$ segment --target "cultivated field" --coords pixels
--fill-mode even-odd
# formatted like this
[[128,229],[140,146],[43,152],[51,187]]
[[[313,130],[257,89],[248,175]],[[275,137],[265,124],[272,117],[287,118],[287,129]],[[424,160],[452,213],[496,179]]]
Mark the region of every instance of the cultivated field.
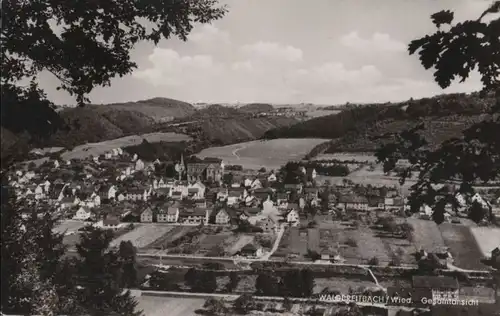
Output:
[[195,311],[202,308],[205,302],[205,298],[190,298],[149,296],[148,296],[142,296],[137,298],[138,303],[137,310],[143,310],[144,315],[151,316],[193,316],[197,315]]
[[456,225],[448,223],[442,223],[439,227],[446,245],[448,247],[455,260],[454,265],[462,269],[481,270],[487,269],[486,267],[481,261],[483,254],[476,241],[469,227],[461,225]]
[[500,228],[476,227],[472,227],[474,228],[470,228],[471,232],[475,239],[484,257],[485,256],[491,256],[491,251],[497,247],[500,247]]
[[66,160],[73,159],[81,159],[95,155],[100,155],[110,151],[115,148],[121,148],[141,144],[144,139],[151,143],[163,141],[172,142],[190,141],[192,139],[188,136],[183,134],[171,133],[150,133],[148,134],[128,136],[96,143],[90,143],[78,146],[68,152],[63,153],[61,157]]
[[68,233],[72,233],[85,226],[85,222],[81,221],[71,220],[64,220],[59,223],[56,227],[54,227],[53,231],[57,233],[64,233],[65,231]]
[[313,158],[315,159],[312,160],[327,160],[334,159],[342,161],[352,161],[352,160],[360,162],[367,162],[369,163],[376,162],[376,158],[373,153],[361,153],[357,154],[351,153],[335,153],[333,154],[321,154]]
[[134,229],[119,237],[113,240],[110,247],[117,247],[123,241],[130,241],[138,248],[143,248],[152,243],[161,237],[166,234],[174,228],[174,226],[159,225],[149,224],[142,224]]
[[263,167],[270,169],[277,169],[289,161],[300,160],[315,146],[326,141],[325,139],[274,139],[267,141],[254,141],[236,144],[220,147],[214,147],[203,150],[197,156],[201,158],[210,157],[218,157],[224,160],[225,164],[230,164],[241,165],[245,168],[252,169],[259,169]]
[[242,234],[238,236],[238,238],[235,242],[231,244],[225,249],[228,253],[233,254],[237,252],[243,247],[248,244],[254,241],[255,236]]
[[413,235],[414,239],[413,243],[417,249],[422,249],[426,251],[431,251],[445,247],[445,243],[442,236],[441,232],[435,222],[428,220],[422,220],[413,218],[409,218],[408,221],[413,227],[414,229]]

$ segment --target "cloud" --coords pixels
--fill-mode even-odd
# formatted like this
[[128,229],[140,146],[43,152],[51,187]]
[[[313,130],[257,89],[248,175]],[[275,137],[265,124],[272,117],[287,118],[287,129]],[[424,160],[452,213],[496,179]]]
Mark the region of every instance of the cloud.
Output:
[[303,53],[301,49],[288,45],[283,45],[279,43],[273,42],[268,42],[260,41],[253,44],[248,45],[244,45],[241,49],[243,53],[251,58],[261,58],[270,60],[274,61],[278,61],[299,62],[303,60]]
[[[411,97],[418,98],[442,93],[475,91],[481,87],[477,74],[464,84],[456,84],[445,90],[441,90],[432,80],[432,74],[428,73],[428,79],[415,79],[385,72],[378,64],[368,64],[356,66],[349,66],[339,61],[329,61],[321,63],[302,61],[302,51],[289,46],[259,42],[264,44],[245,46],[234,51],[242,54],[235,54],[232,60],[220,60],[209,54],[197,55],[181,55],[176,50],[155,48],[149,57],[150,65],[140,67],[133,75],[140,82],[155,89],[154,95],[176,98],[190,102],[201,100],[208,102],[265,102],[288,103],[311,102],[323,104],[341,104],[347,102],[380,102],[406,100]],[[285,62],[275,62],[279,59]]]
[[221,73],[223,66],[215,62],[211,55],[180,56],[179,53],[171,49],[155,48],[153,52],[148,58],[152,65],[151,67],[136,71],[133,74],[134,77],[144,80],[156,86],[177,86],[191,83],[198,82],[199,74],[203,74],[203,77],[210,76],[215,76]]
[[396,40],[392,39],[389,34],[383,33],[374,33],[371,38],[367,39],[360,37],[356,30],[345,35],[340,38],[340,43],[344,46],[352,49],[361,50],[368,52],[378,51],[393,52],[401,52],[406,51],[407,48],[405,44]]
[[210,46],[227,45],[231,42],[229,33],[218,28],[211,24],[202,24],[191,33],[188,36],[188,41],[199,45],[206,46]]

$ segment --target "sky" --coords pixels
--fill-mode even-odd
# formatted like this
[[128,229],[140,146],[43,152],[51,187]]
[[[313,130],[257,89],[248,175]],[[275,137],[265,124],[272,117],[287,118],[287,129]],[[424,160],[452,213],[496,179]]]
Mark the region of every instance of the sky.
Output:
[[[421,66],[417,55],[409,56],[406,45],[412,40],[433,32],[435,28],[430,19],[430,15],[444,9],[455,11],[455,21],[477,18],[492,2],[488,0],[259,0],[222,0],[221,4],[227,4],[229,12],[221,19],[210,24],[196,25],[186,42],[176,39],[162,40],[156,47],[151,43],[140,43],[130,54],[139,67],[128,76],[112,80],[111,87],[97,88],[90,94],[91,103],[110,103],[142,100],[157,97],[166,97],[188,102],[225,103],[239,102],[297,103],[333,104],[399,101],[445,93],[478,91],[481,87],[478,74],[474,73],[465,83],[457,83],[444,90],[434,83],[431,70],[426,70]],[[43,74],[41,84],[55,104],[72,104],[76,101],[64,92],[54,90],[58,83],[51,75]]]

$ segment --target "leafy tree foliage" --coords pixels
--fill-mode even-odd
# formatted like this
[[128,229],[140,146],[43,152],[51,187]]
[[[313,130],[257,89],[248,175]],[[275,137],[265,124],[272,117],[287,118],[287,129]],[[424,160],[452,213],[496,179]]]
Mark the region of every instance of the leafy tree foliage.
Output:
[[203,306],[206,310],[208,313],[208,315],[225,315],[228,313],[228,309],[222,299],[208,298],[205,302]]
[[280,287],[281,281],[279,277],[272,273],[268,271],[259,272],[256,282],[255,289],[256,287],[256,294],[262,296],[280,296]]
[[49,212],[40,210],[39,212],[32,211],[32,216],[24,219],[21,214],[13,192],[2,182],[1,205],[1,272],[2,285],[1,302],[1,311],[5,313],[14,313],[52,315],[61,311],[61,306],[65,305],[65,299],[60,297],[60,287],[56,286],[56,275],[58,263],[64,251],[61,235],[52,233],[54,223]]
[[121,287],[128,288],[133,287],[137,285],[137,278],[136,255],[137,250],[131,241],[122,241],[119,246],[119,250],[118,254],[122,262],[122,276],[121,280],[122,282]]
[[[141,312],[134,311],[138,303],[133,299],[129,291],[124,291],[121,279],[123,275],[122,270],[119,253],[108,249],[113,237],[112,231],[104,230],[90,226],[81,236],[80,242],[77,246],[77,250],[81,260],[78,266],[78,271],[79,283],[81,287],[80,300],[79,304],[91,315],[141,315]],[[124,257],[127,253],[127,246],[123,245],[121,250]]]
[[474,222],[479,223],[486,217],[487,213],[486,209],[477,201],[474,201],[469,209],[469,218],[474,221]]
[[[459,192],[470,202],[474,191],[472,186],[479,181],[486,182],[498,178],[500,171],[500,125],[498,112],[500,108],[500,18],[490,18],[492,13],[500,12],[500,1],[496,1],[478,19],[453,24],[453,13],[449,11],[438,12],[431,17],[438,29],[435,33],[413,41],[409,45],[409,54],[419,53],[421,64],[427,69],[433,68],[435,81],[443,88],[448,87],[454,79],[466,80],[472,70],[476,69],[480,72],[483,85],[482,96],[495,94],[496,102],[485,119],[465,130],[462,136],[445,141],[436,149],[430,147],[428,141],[421,135],[426,125],[421,124],[400,134],[386,134],[384,138],[393,140],[378,150],[377,157],[383,164],[386,172],[394,169],[398,159],[408,159],[411,166],[399,172],[401,184],[412,175],[412,170],[418,170],[418,180],[413,186],[409,199],[412,212],[417,212],[424,203],[434,208],[433,218],[438,224],[443,222],[445,205],[450,204],[456,207],[457,202],[448,188],[441,184],[451,180],[460,180]],[[449,24],[449,31],[440,29],[443,24]]]
[[234,309],[239,313],[245,315],[255,307],[255,302],[251,294],[243,294],[236,299],[233,304]]
[[[194,23],[207,23],[220,18],[227,12],[225,6],[219,6],[217,0],[163,0],[159,1],[139,0],[88,1],[74,2],[49,0],[29,1],[5,0],[2,4],[1,54],[2,74],[1,78],[2,126],[14,132],[25,131],[35,138],[44,137],[63,127],[64,123],[55,111],[52,103],[38,86],[39,75],[42,71],[50,73],[60,80],[59,89],[65,90],[75,97],[80,106],[90,102],[86,96],[97,86],[110,86],[111,79],[117,76],[122,77],[132,72],[138,66],[131,60],[130,51],[141,41],[149,41],[157,44],[163,38],[168,39],[174,36],[185,41],[192,28]],[[29,86],[23,86],[19,83],[29,81]]]

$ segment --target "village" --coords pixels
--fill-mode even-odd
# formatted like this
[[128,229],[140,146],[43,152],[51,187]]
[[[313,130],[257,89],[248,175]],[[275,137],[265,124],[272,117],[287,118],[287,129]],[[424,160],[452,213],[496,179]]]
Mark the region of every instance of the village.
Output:
[[[500,251],[494,240],[464,252],[475,240],[452,244],[445,240],[447,230],[462,231],[469,222],[465,200],[460,194],[456,195],[460,209],[448,209],[446,217],[446,229],[441,233],[431,218],[432,209],[423,205],[420,213],[410,216],[406,199],[397,187],[362,185],[344,181],[343,185],[317,184],[318,173],[316,169],[291,163],[277,171],[245,170],[239,166],[226,166],[222,160],[215,158],[180,157],[178,162],[147,162],[118,148],[103,155],[83,160],[49,160],[38,166],[29,163],[25,169],[13,170],[10,176],[10,185],[16,189],[18,201],[29,211],[35,205],[38,209],[51,208],[60,221],[57,231],[65,234],[64,241],[72,253],[80,232],[89,224],[114,231],[113,245],[117,247],[121,241],[132,241],[145,270],[140,289],[186,292],[185,285],[165,286],[162,278],[178,279],[193,267],[211,267],[223,274],[215,287],[206,291],[214,293],[262,293],[255,275],[251,275],[256,265],[279,264],[311,268],[316,275],[318,267],[336,270],[315,278],[314,288],[308,294],[333,293],[343,294],[364,293],[369,289],[387,294],[403,284],[415,287],[415,279],[391,280],[386,277],[395,273],[400,276],[405,270],[440,269],[449,276],[423,276],[436,291],[441,291],[445,283],[455,291],[459,289],[456,273],[472,273],[478,284],[471,282],[461,289],[471,297],[487,302],[495,302],[493,286],[489,278],[490,268],[480,260],[500,261]],[[483,207],[498,210],[500,198],[492,194],[477,194],[471,199]],[[240,271],[239,279],[230,289],[229,271]],[[489,227],[470,228],[479,232]],[[348,280],[354,277],[364,281]],[[332,291],[332,282],[338,287]]]

